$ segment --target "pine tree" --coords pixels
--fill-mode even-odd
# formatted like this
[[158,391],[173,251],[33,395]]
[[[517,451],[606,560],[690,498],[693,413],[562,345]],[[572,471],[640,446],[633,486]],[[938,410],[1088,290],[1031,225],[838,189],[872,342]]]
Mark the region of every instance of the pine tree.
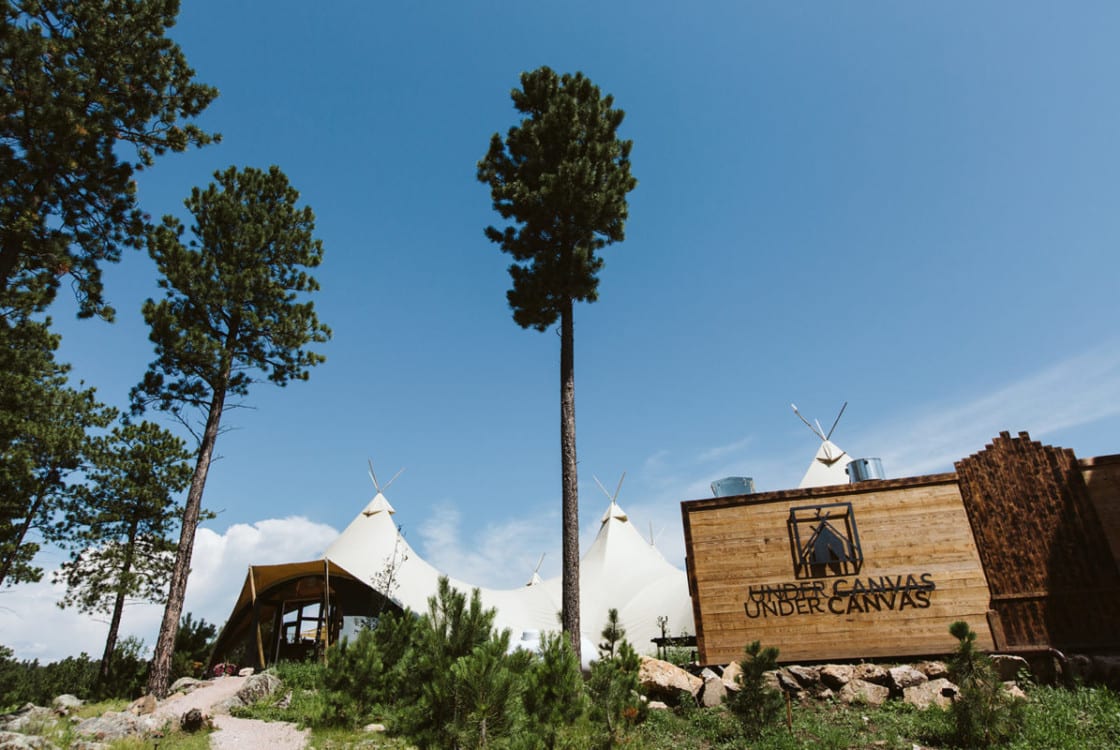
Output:
[[64,528],[69,530],[66,546],[72,549],[71,559],[56,572],[54,581],[65,583],[68,590],[58,606],[75,606],[80,612],[110,614],[110,622],[99,673],[102,683],[107,681],[126,600],[135,599],[157,603],[164,603],[172,566],[174,546],[168,539],[180,511],[170,496],[185,489],[190,479],[189,455],[182,440],[151,422],[118,426],[99,445],[83,483],[65,506]]
[[560,373],[562,496],[562,622],[580,659],[578,512],[578,482],[576,457],[573,302],[597,300],[598,274],[604,263],[595,252],[624,238],[624,223],[628,213],[626,195],[638,184],[630,173],[631,141],[621,140],[615,135],[625,113],[613,107],[613,96],[602,96],[598,88],[581,73],[558,75],[546,66],[521,75],[521,88],[510,92],[516,109],[524,116],[519,125],[510,128],[505,139],[495,132],[486,156],[478,163],[477,178],[490,186],[494,211],[513,224],[502,229],[487,227],[486,236],[514,258],[509,270],[513,284],[507,296],[516,324],[543,332],[560,320]]
[[54,516],[75,488],[69,478],[86,464],[93,445],[91,432],[109,425],[116,413],[99,402],[93,389],[73,388],[68,383],[70,366],[55,361],[54,354],[60,338],[49,331],[49,322],[37,322],[16,314],[10,320],[0,316],[0,586],[41,580],[42,569],[33,563],[40,541],[58,541],[65,532],[54,525]]
[[217,89],[197,83],[181,49],[165,35],[178,15],[179,0],[1,0],[0,5],[0,183],[0,291],[23,296],[28,307],[42,311],[54,297],[61,277],[70,274],[79,293],[80,316],[113,314],[102,298],[100,263],[118,261],[122,247],[142,248],[146,221],[137,204],[134,172],[152,164],[161,154],[211,142],[215,137],[184,121],[198,116],[217,95]]
[[[199,438],[196,461],[184,511],[181,531],[165,612],[155,650],[148,689],[159,698],[167,693],[174,640],[182,608],[206,479],[225,410],[262,376],[276,385],[309,378],[309,369],[326,359],[305,347],[328,340],[331,331],[319,322],[311,301],[299,301],[319,285],[306,269],[318,266],[322,257],[321,242],[313,237],[314,217],[310,207],[297,208],[298,194],[275,165],[267,171],[231,168],[215,174],[215,182],[204,190],[195,188],[185,203],[195,222],[190,231],[196,237],[184,246],[181,237],[185,229],[177,218],[168,215],[148,236],[149,251],[162,276],[159,283],[165,294],[161,301],[147,300],[142,310],[156,348],[156,359],[132,394],[134,411],[138,413],[150,404],[173,415]],[[200,431],[190,420],[200,415]]]

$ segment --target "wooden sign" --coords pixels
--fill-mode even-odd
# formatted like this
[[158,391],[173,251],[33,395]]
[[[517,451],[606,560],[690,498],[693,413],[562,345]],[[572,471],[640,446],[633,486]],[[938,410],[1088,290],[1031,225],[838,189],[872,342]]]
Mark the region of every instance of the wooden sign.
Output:
[[950,623],[964,619],[978,634],[979,647],[991,649],[992,639],[988,625],[989,591],[954,473],[929,476],[682,502],[689,579],[693,602],[700,662],[719,665],[742,658],[744,646],[754,640],[779,648],[781,662],[878,658],[945,654],[957,643],[948,633]]

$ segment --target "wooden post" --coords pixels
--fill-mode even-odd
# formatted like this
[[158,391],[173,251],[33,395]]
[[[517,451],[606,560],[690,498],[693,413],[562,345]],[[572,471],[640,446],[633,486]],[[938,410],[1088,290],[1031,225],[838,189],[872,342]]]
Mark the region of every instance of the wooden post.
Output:
[[265,660],[263,646],[263,638],[260,625],[260,612],[255,583],[255,573],[253,567],[249,565],[249,577],[254,615],[254,626],[258,659],[259,663],[258,668],[262,670],[265,668]]

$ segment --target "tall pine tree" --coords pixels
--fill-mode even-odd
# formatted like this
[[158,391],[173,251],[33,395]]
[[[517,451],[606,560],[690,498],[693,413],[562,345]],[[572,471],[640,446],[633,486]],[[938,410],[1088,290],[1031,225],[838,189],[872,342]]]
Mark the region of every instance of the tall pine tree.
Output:
[[494,210],[512,224],[500,229],[488,226],[485,235],[515,259],[509,268],[513,285],[506,295],[517,325],[544,331],[560,320],[560,363],[562,495],[562,625],[572,641],[574,653],[580,658],[578,499],[575,414],[573,302],[597,300],[598,274],[604,262],[596,253],[608,244],[622,241],[628,212],[626,196],[638,183],[630,174],[631,141],[618,139],[617,132],[625,113],[613,107],[613,96],[602,96],[598,88],[581,73],[559,75],[547,67],[521,74],[521,88],[510,92],[514,105],[524,118],[509,130],[505,139],[495,132],[487,154],[478,164],[477,178],[490,186]]
[[67,591],[59,607],[75,606],[81,612],[110,614],[110,622],[100,668],[100,681],[107,682],[125,604],[129,598],[164,603],[176,548],[168,539],[181,512],[171,496],[185,489],[191,477],[190,454],[181,440],[152,422],[144,422],[116,427],[93,455],[92,467],[86,473],[86,483],[78,488],[66,508],[64,524],[71,530],[66,536],[73,555],[56,573],[55,580],[66,584]]
[[200,416],[196,462],[188,494],[167,603],[153,659],[148,690],[160,698],[167,693],[175,635],[182,609],[205,483],[225,410],[263,377],[277,385],[309,378],[309,369],[326,359],[306,346],[327,341],[331,331],[319,321],[307,294],[318,289],[318,283],[306,270],[318,266],[322,258],[322,243],[313,236],[315,218],[310,208],[296,206],[299,194],[275,165],[268,170],[230,168],[215,174],[215,182],[204,190],[195,187],[185,204],[194,218],[191,242],[183,244],[184,226],[170,215],[149,236],[149,251],[162,275],[163,300],[148,300],[142,310],[156,348],[156,359],[132,394],[135,412],[150,404],[173,415],[187,426],[193,416]]

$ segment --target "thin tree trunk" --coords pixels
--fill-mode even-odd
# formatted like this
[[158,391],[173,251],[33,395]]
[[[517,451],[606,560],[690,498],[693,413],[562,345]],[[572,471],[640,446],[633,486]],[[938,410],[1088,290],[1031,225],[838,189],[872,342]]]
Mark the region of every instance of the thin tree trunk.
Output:
[[215,388],[201,442],[196,466],[188,494],[180,537],[166,607],[153,657],[148,683],[148,692],[160,699],[166,697],[169,688],[171,664],[175,640],[183,607],[196,530],[199,523],[202,497],[224,407],[225,385],[229,380],[230,366],[228,362],[221,374],[221,387]]
[[100,667],[99,678],[101,684],[105,685],[109,678],[111,659],[117,639],[125,601],[125,583],[131,570],[138,526],[138,521],[134,519],[130,526],[128,541],[125,551],[125,557],[118,578],[116,595],[104,652]]
[[568,633],[577,662],[582,665],[581,652],[579,558],[578,483],[576,447],[574,375],[574,329],[572,300],[566,299],[561,310],[561,447],[562,469],[562,620],[563,630]]

